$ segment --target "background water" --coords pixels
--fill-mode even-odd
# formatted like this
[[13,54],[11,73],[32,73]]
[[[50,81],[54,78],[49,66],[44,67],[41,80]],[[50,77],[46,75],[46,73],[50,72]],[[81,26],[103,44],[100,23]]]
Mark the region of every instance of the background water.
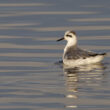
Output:
[[[108,0],[0,0],[0,110],[94,110],[110,110],[110,1]],[[108,54],[104,60],[102,65],[94,65],[80,68],[70,69],[65,69],[62,65],[58,65],[56,62],[60,60],[62,56],[64,46],[66,42],[56,42],[57,39],[63,36],[66,30],[75,30],[78,36],[79,41],[79,45],[84,48],[98,52],[107,52]]]

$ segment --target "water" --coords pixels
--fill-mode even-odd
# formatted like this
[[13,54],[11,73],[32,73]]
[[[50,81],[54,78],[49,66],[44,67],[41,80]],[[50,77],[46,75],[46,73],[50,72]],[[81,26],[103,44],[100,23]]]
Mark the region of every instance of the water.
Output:
[[[110,12],[110,1],[106,0],[90,0],[92,1],[84,0],[55,0],[57,1],[51,0],[25,0],[21,0],[17,1],[13,0],[7,1],[9,0],[1,1],[0,2],[0,110],[94,110],[110,110]],[[65,31],[71,29],[76,31],[79,41],[79,45],[84,48],[98,52],[107,52],[108,54],[104,60],[102,64],[97,65],[93,65],[79,68],[69,69],[57,63],[55,63],[61,59],[65,42],[56,42],[57,39],[63,36]]]

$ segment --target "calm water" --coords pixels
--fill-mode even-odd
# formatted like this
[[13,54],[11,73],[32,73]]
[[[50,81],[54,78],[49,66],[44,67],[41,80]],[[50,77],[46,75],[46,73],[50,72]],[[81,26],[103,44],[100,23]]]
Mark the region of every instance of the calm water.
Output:
[[[0,110],[110,110],[110,1],[108,0],[15,0],[0,0]],[[79,41],[79,45],[84,48],[98,52],[107,52],[108,54],[104,60],[102,64],[97,65],[93,65],[84,67],[71,69],[64,67],[56,62],[60,60],[62,56],[64,46],[66,42],[56,42],[56,38],[57,39],[63,36],[65,31],[71,29],[76,31],[78,36]]]

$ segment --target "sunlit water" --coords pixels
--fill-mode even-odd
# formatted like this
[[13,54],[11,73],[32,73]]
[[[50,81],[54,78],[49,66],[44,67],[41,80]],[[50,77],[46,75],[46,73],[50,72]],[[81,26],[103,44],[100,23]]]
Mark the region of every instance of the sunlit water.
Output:
[[[110,1],[108,0],[62,0],[25,0],[20,0],[16,1],[12,0],[6,1],[0,1],[0,110],[110,110]],[[70,68],[65,67],[61,64],[57,63],[61,59],[63,51],[64,46],[66,42],[56,42],[57,39],[63,36],[66,30],[75,30],[78,36],[80,46],[89,50],[93,50],[97,52],[106,52],[108,53],[102,64],[83,66],[82,67]]]

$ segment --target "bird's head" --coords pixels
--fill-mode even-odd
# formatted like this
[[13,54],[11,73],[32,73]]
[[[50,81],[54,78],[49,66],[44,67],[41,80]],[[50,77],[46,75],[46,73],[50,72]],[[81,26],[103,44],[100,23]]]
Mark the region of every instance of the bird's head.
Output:
[[66,40],[67,40],[68,44],[68,46],[71,45],[76,45],[77,44],[77,40],[76,33],[73,31],[66,31],[63,38],[58,39],[57,41]]

